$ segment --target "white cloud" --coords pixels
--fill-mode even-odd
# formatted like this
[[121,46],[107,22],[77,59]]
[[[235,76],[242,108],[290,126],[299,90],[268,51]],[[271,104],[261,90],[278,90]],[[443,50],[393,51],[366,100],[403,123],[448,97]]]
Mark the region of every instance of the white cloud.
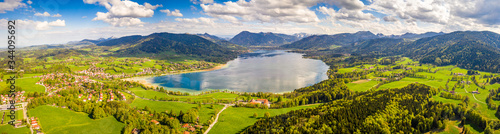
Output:
[[38,13],[38,12],[33,15],[38,16],[43,16],[48,17],[51,15],[47,12],[41,13]]
[[154,10],[162,5],[152,5],[148,3],[144,3],[144,5],[141,5],[135,2],[130,1],[126,0],[125,1],[117,0],[82,0],[88,4],[98,4],[103,6],[109,11],[105,13],[101,12],[97,12],[96,17],[92,20],[101,20],[114,26],[127,26],[140,25],[145,24],[138,18],[151,17],[154,15]]
[[61,27],[66,26],[65,24],[65,20],[61,20],[57,19],[56,21],[53,21],[49,23],[49,26],[57,26]]
[[359,0],[333,0],[331,1],[327,0],[328,3],[336,5],[340,7],[342,7],[346,9],[353,10],[359,10],[365,7],[365,5]]
[[25,20],[16,20],[18,21],[20,26],[22,27],[29,28],[34,28],[34,29],[43,31],[44,30],[48,30],[53,27],[62,27],[66,26],[65,24],[65,20],[59,20],[58,18],[58,20],[50,22],[45,21],[41,21]]
[[273,22],[283,23],[290,22],[303,23],[320,22],[314,11],[310,10],[309,8],[317,4],[319,0],[300,1],[298,0],[282,0],[278,1],[274,0],[252,0],[248,1],[240,0],[236,2],[229,1],[222,4],[215,3],[213,4],[204,4],[200,5],[206,14],[215,17],[219,18],[224,19],[231,22],[236,22],[235,17],[239,20],[248,21]]
[[7,13],[4,11],[12,11],[17,8],[25,7],[27,5],[23,3],[22,4],[22,0],[4,0],[4,2],[0,2],[0,13]]
[[362,10],[351,10],[344,8],[342,8],[337,11],[334,10],[334,9],[322,6],[321,5],[318,9],[320,12],[334,18],[336,20],[344,20],[342,19],[349,20],[359,20],[357,21],[372,20],[376,18],[371,14],[362,12]]
[[207,4],[214,3],[214,0],[189,0],[194,4]]
[[146,2],[145,1],[144,6],[149,9],[155,10],[159,7],[164,7],[160,4],[161,5],[156,4],[158,5],[152,5]]
[[399,20],[395,17],[393,16],[386,16],[382,18],[384,19],[383,20],[387,22],[395,22]]
[[199,18],[176,18],[175,20],[179,22],[190,23],[201,24],[205,24],[214,25],[215,23],[214,21],[218,19],[214,18],[211,18],[201,17]]
[[41,13],[38,12],[33,15],[37,16],[50,17],[61,17],[63,16],[58,13],[51,16],[50,13],[47,12]]
[[500,11],[499,4],[500,6],[500,1],[496,0],[454,0],[456,1],[451,1],[451,14],[462,18],[472,18],[480,23],[491,25],[496,25],[500,24]]
[[62,14],[61,16],[58,12],[57,14],[51,16],[54,17],[62,17]]
[[33,1],[29,0],[27,2],[27,4],[32,4],[32,2]]
[[181,17],[184,15],[177,9],[173,10],[175,11],[171,11],[168,9],[164,9],[166,10],[159,10],[162,12],[167,14],[167,16],[172,16]]
[[442,0],[428,0],[422,1],[418,0],[414,1],[398,0],[373,0],[373,3],[369,7],[377,11],[390,15],[394,15],[408,22],[414,22],[418,21],[434,23],[444,24],[448,22],[450,15],[450,7],[448,3]]

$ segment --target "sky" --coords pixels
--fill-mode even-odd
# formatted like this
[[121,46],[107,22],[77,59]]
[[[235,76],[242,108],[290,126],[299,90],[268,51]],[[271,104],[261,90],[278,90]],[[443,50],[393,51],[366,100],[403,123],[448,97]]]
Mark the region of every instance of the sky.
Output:
[[229,38],[242,31],[259,32],[270,32],[290,34],[298,33],[323,34],[353,33],[359,31],[369,31],[389,35],[393,34],[397,35],[406,33],[447,32],[471,30],[476,31],[489,31],[500,33],[500,0],[494,0],[39,0],[0,0],[0,30],[6,30],[0,33],[0,42],[7,42],[7,21],[16,20],[17,46],[25,46],[47,44],[58,44],[85,39],[92,39],[127,36],[132,35],[147,35],[157,32],[184,33],[207,33],[223,37]]

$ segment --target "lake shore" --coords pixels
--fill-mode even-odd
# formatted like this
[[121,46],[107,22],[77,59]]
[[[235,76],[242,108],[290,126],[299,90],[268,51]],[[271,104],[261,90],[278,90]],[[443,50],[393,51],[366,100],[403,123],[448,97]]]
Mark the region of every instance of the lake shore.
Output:
[[159,86],[159,84],[153,84],[153,82],[150,78],[167,75],[179,74],[190,73],[202,72],[211,71],[222,69],[227,67],[227,64],[220,64],[216,66],[215,67],[206,69],[198,70],[182,71],[169,73],[158,75],[150,76],[146,76],[134,77],[122,79],[123,80],[125,81],[136,82],[140,83],[146,86],[147,87],[151,87],[155,88]]

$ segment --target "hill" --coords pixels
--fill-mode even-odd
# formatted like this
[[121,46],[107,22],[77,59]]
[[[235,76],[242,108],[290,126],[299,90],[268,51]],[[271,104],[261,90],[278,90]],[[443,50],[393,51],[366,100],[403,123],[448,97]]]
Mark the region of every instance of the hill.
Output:
[[246,31],[242,31],[237,35],[230,40],[230,42],[243,46],[278,46],[296,41],[300,39],[299,36],[293,36],[284,34],[272,33],[271,32],[267,33],[259,32],[261,33],[253,33]]
[[247,50],[247,48],[245,47],[243,47],[239,45],[234,44],[226,40],[213,35],[211,35],[207,33],[203,34],[196,34],[199,36],[206,39],[211,41],[223,47],[227,48],[231,50]]
[[353,53],[367,55],[390,56],[401,55],[409,57],[413,59],[418,60],[422,63],[431,63],[437,65],[455,65],[463,68],[494,72],[500,72],[500,35],[489,31],[460,31],[457,32],[419,39],[415,41],[411,41],[403,39],[399,39],[383,38],[368,40],[356,43],[354,45],[345,47],[344,49],[348,48]]
[[133,56],[134,57],[153,57],[159,59],[191,58],[197,59],[201,59],[206,61],[215,62],[225,62],[234,58],[236,58],[237,54],[229,49],[221,46],[211,41],[196,35],[186,34],[158,33],[154,33],[147,36],[133,35],[135,36],[128,36],[110,40],[102,42],[97,44],[97,46],[110,46],[123,48],[116,51],[112,56],[125,57]]
[[406,33],[402,35],[395,35],[389,36],[387,37],[398,39],[406,39],[415,40],[423,38],[436,36],[446,34],[442,32],[436,33],[438,32],[427,32],[425,33],[420,34],[410,33]]
[[340,47],[349,45],[356,42],[368,39],[373,39],[379,37],[368,31],[359,31],[361,32],[353,33],[346,33],[331,35],[316,35],[310,36],[290,44],[284,45],[280,47],[286,48],[301,49],[324,49]]
[[307,109],[292,111],[282,115],[262,119],[253,125],[244,130],[243,133],[264,133],[268,132],[281,133],[423,133],[434,129],[443,127],[444,121],[461,114],[454,109],[457,105],[444,104],[430,100],[431,96],[436,95],[437,90],[428,86],[420,84],[411,84],[406,87],[399,89],[392,89],[361,93],[352,97],[324,104],[312,109]]

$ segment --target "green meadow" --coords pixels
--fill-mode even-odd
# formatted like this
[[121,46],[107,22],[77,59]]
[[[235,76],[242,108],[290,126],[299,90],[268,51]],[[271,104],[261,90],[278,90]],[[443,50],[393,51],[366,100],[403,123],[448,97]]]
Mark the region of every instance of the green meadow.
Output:
[[[316,104],[314,105],[308,105],[289,108],[275,109],[261,109],[255,108],[233,107],[229,107],[222,112],[219,117],[218,121],[210,131],[209,134],[231,134],[238,133],[247,127],[254,124],[258,119],[263,118],[265,113],[269,112],[271,116],[274,116],[286,113],[290,111],[295,110],[315,107],[321,104]],[[254,113],[258,114],[257,118],[252,117]]]
[[191,100],[192,101],[196,101],[200,102],[204,100],[233,100],[240,95],[229,93],[219,92],[207,94],[199,95],[181,96],[173,95],[169,95],[165,93],[150,90],[146,90],[140,87],[135,87],[128,90],[132,91],[136,96],[152,99],[158,99],[162,98],[173,99],[179,99],[179,101],[187,101]]
[[[180,111],[186,112],[191,109],[199,107],[198,106],[198,104],[191,104],[183,102],[163,101],[153,101],[136,98],[133,103],[130,104],[132,107],[143,108],[146,106],[152,110],[158,112],[170,112],[171,110],[178,115]],[[200,122],[203,123],[209,120],[212,116],[213,115],[215,115],[215,111],[216,109],[220,110],[225,106],[221,105],[214,105],[213,109],[212,110],[211,105],[207,104],[208,105],[201,105],[201,109],[199,111]]]
[[117,121],[114,117],[110,116],[101,119],[95,120],[91,119],[88,114],[79,112],[75,112],[67,109],[53,107],[51,106],[40,106],[33,109],[29,110],[30,117],[38,117],[43,131],[48,134],[113,134],[120,133],[125,125]]
[[0,125],[0,133],[5,134],[28,134],[30,133],[30,129],[27,127],[15,128],[11,125]]

